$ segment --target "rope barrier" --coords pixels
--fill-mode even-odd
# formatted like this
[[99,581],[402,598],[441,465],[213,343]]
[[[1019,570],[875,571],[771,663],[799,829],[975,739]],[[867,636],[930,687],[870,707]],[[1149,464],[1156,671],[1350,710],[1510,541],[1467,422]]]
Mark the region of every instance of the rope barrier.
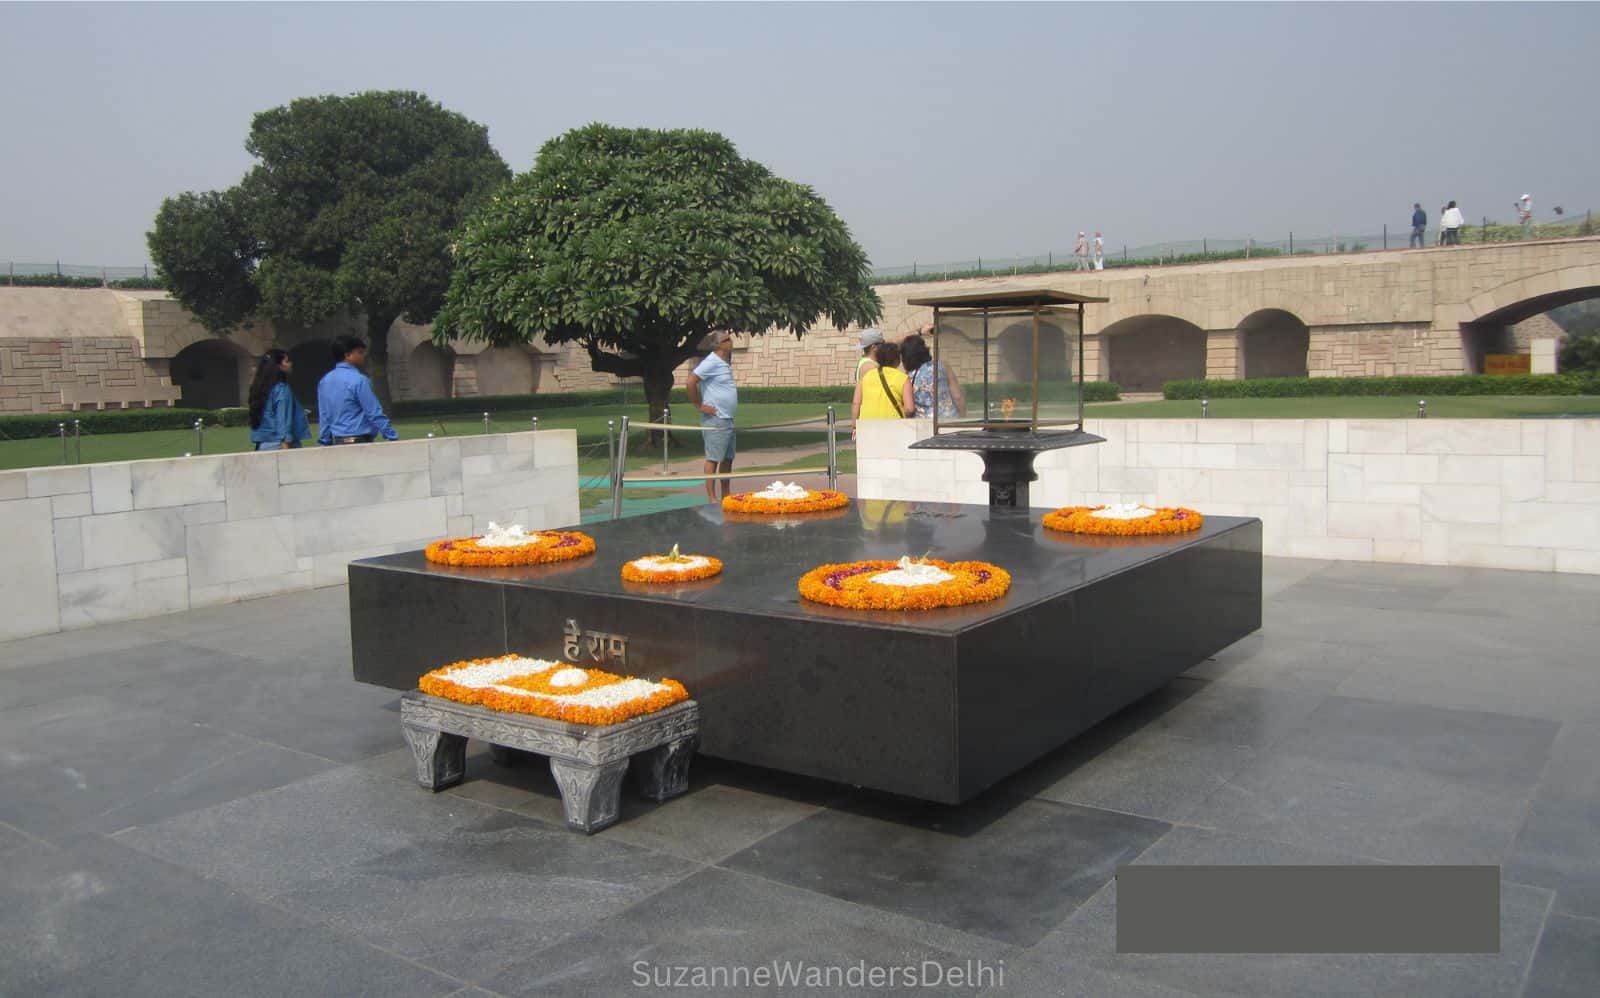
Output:
[[646,476],[642,477],[626,476],[624,480],[629,484],[653,484],[668,483],[681,484],[685,481],[722,480],[755,477],[764,477],[768,475],[796,476],[804,474],[827,473],[829,469],[826,465],[814,467],[757,469],[740,472],[718,473],[700,473],[690,472],[680,476]]
[[[816,428],[818,432],[825,431],[827,426],[825,418],[810,419],[758,425],[741,425],[733,428],[738,432],[762,431],[795,427],[810,426]],[[704,432],[709,429],[720,429],[716,427],[706,427],[696,424],[668,424],[649,422],[629,422],[629,429],[662,430],[670,430]],[[851,420],[840,420],[835,425],[842,426],[852,423]]]

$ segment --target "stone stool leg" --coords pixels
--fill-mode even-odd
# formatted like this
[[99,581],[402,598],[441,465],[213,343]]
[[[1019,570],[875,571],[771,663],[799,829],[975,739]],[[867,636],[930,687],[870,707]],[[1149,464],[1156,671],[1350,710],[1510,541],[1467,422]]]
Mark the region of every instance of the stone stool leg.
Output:
[[551,770],[560,790],[568,827],[588,833],[598,831],[616,822],[620,814],[620,794],[622,781],[629,764],[626,758],[611,762],[596,764],[551,756],[550,761]]
[[403,733],[416,759],[418,784],[436,792],[461,783],[465,774],[465,761],[466,737],[406,724]]
[[689,766],[699,744],[699,737],[691,735],[663,744],[636,756],[635,775],[641,796],[654,801],[663,801],[685,793],[687,789]]
[[515,766],[519,760],[520,754],[517,750],[501,745],[491,743],[489,747],[490,757],[495,764],[508,767]]

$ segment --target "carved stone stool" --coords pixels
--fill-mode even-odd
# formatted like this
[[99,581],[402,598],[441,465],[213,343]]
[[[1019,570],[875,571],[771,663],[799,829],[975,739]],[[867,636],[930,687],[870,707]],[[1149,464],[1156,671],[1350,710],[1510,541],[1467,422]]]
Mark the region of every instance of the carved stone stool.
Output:
[[619,818],[622,776],[632,766],[641,795],[660,802],[686,792],[690,761],[698,746],[698,704],[692,699],[616,725],[591,726],[487,709],[412,691],[401,695],[401,714],[404,735],[416,758],[418,783],[436,792],[464,781],[466,739],[473,738],[489,743],[495,762],[509,763],[512,749],[547,756],[561,794],[567,826],[590,834],[615,823]]

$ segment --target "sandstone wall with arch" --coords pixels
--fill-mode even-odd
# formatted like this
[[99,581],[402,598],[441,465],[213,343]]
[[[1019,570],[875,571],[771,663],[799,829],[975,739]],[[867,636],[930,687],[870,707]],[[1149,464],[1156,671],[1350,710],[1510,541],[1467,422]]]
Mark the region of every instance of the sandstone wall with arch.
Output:
[[[1250,317],[1272,310],[1293,318],[1279,326],[1305,338],[1305,370],[1311,377],[1472,372],[1489,343],[1531,349],[1537,370],[1553,370],[1554,335],[1549,326],[1524,325],[1533,314],[1562,303],[1600,296],[1600,237],[1285,258],[1272,257],[1173,267],[1043,274],[878,286],[885,312],[877,326],[892,340],[916,331],[931,318],[931,309],[907,305],[907,299],[991,287],[1049,287],[1111,299],[1085,311],[1084,363],[1089,376],[1105,376],[1102,335],[1127,319],[1158,314],[1187,323],[1205,335],[1205,377],[1238,378],[1250,374]],[[192,344],[213,338],[178,303],[158,292],[0,287],[0,411],[64,411],[78,406],[168,404],[181,394],[170,378],[169,361]],[[391,383],[396,399],[421,398],[440,390],[448,366],[448,393],[464,397],[532,383],[543,394],[614,388],[620,379],[593,371],[582,347],[535,342],[508,372],[478,366],[484,345],[460,343],[424,350],[431,328],[399,321],[391,330]],[[855,328],[837,329],[824,319],[800,339],[782,332],[737,337],[734,365],[745,386],[847,385],[860,355]],[[257,321],[226,337],[252,358],[273,344],[286,348],[345,332],[364,335],[364,322],[355,317],[307,328]],[[951,336],[940,351],[965,380],[975,380],[985,360],[973,343]],[[998,350],[988,358],[992,366],[1006,363]]]

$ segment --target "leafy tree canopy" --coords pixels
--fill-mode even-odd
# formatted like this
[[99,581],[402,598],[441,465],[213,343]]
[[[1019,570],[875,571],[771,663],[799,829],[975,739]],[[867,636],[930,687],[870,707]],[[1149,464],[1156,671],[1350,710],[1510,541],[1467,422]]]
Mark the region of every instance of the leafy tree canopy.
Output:
[[433,333],[440,343],[455,337],[506,346],[542,336],[547,343],[581,343],[597,371],[644,378],[652,414],[664,408],[675,370],[714,329],[762,333],[773,327],[801,336],[823,315],[839,327],[876,320],[882,306],[869,283],[868,259],[837,215],[811,188],[776,177],[760,163],[742,158],[728,139],[709,131],[632,129],[593,124],[555,138],[542,147],[534,167],[489,199],[467,222],[456,248],[457,267]]
[[486,128],[414,92],[388,91],[300,99],[254,116],[245,148],[259,161],[237,186],[224,192],[185,193],[164,201],[148,239],[152,255],[177,297],[210,329],[224,331],[255,315],[310,324],[335,315],[366,315],[374,383],[386,397],[387,330],[396,318],[428,322],[440,306],[451,272],[450,239],[470,210],[509,177],[510,171],[489,143]]

